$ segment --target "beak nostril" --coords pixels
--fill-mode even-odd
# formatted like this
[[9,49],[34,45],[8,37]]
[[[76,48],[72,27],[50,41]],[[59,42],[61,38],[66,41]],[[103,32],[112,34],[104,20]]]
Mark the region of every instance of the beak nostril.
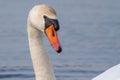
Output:
[[54,38],[55,35],[54,30],[52,30],[52,35]]

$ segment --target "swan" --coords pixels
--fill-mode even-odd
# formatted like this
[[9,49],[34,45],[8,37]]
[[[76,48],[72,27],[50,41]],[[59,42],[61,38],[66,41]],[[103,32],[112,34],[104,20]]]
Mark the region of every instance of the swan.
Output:
[[96,77],[91,80],[120,80],[120,64],[119,64],[117,65],[116,65],[107,70]]
[[50,61],[48,56],[45,50],[44,46],[43,33],[45,33],[48,38],[48,39],[50,42],[55,51],[59,53],[59,55],[62,50],[62,48],[57,35],[57,31],[59,30],[59,24],[58,22],[56,13],[54,9],[44,4],[41,5],[37,5],[33,7],[30,11],[28,15],[27,26],[28,37],[30,52],[33,65],[33,67],[35,75],[35,79],[38,80],[56,80],[54,73],[53,68]]

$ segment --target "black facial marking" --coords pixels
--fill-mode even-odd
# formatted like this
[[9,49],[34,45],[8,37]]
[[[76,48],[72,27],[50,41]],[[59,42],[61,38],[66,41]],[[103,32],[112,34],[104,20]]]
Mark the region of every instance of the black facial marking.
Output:
[[55,20],[54,18],[54,26],[56,31],[58,31],[60,27],[59,28],[59,24],[58,20]]
[[49,27],[49,26],[53,24],[54,26],[54,28],[57,32],[59,29],[59,23],[57,19],[51,19],[46,16],[44,16],[45,24],[45,29]]

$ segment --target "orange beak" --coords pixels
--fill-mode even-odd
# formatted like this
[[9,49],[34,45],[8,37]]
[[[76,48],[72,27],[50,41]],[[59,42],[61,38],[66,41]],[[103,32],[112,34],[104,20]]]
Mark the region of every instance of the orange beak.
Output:
[[47,28],[46,27],[45,32],[52,46],[55,50],[55,52],[56,50],[59,54],[62,50],[57,34],[57,31],[55,31],[54,26],[53,24],[51,25]]

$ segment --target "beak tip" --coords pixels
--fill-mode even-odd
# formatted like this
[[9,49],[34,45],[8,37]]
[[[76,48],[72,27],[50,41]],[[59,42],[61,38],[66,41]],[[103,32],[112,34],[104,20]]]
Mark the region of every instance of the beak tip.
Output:
[[58,53],[62,52],[62,48],[59,46],[57,51]]

